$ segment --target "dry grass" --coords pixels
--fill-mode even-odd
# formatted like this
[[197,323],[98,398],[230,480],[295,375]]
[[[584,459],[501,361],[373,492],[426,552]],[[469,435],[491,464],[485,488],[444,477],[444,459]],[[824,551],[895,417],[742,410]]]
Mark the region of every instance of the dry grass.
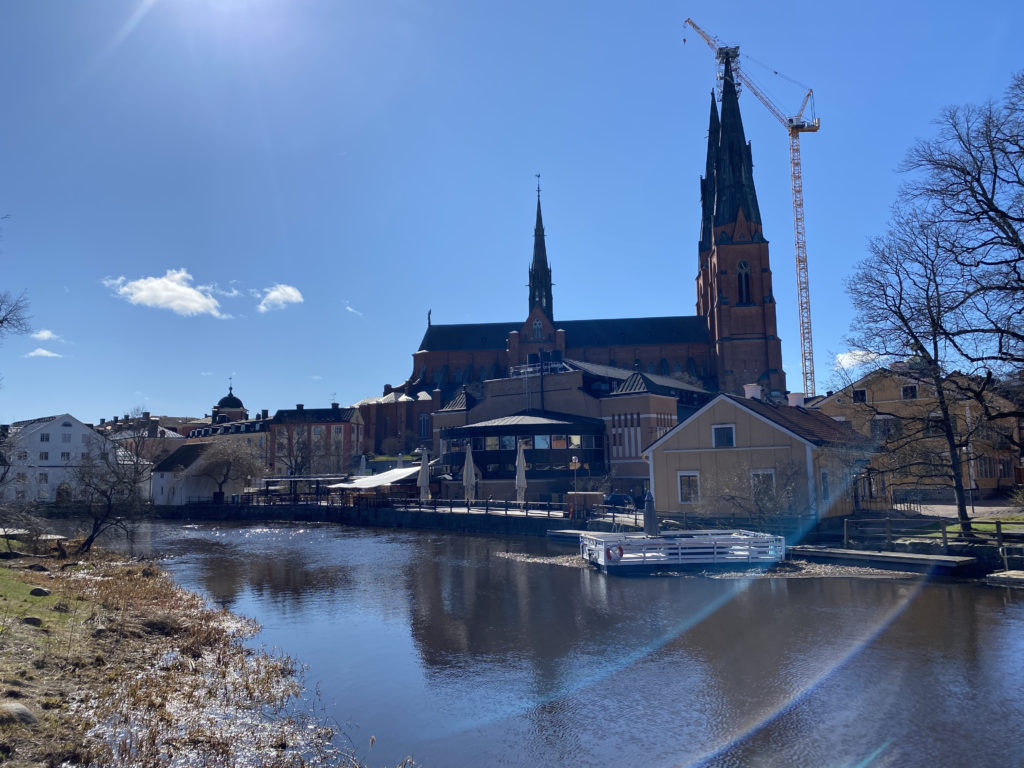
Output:
[[[301,672],[290,658],[247,647],[243,641],[257,631],[256,623],[210,607],[198,596],[176,587],[167,575],[151,564],[122,561],[97,553],[84,562],[68,567],[53,559],[35,560],[24,558],[0,566],[0,702],[24,703],[38,718],[37,724],[0,724],[0,764],[15,766],[87,765],[92,766],[261,766],[284,768],[362,765],[351,752],[334,747],[335,730],[314,713],[300,710]],[[52,590],[48,598],[28,595],[34,585]],[[31,562],[45,563],[48,573],[25,569]],[[26,616],[42,618],[41,627],[22,623]]]

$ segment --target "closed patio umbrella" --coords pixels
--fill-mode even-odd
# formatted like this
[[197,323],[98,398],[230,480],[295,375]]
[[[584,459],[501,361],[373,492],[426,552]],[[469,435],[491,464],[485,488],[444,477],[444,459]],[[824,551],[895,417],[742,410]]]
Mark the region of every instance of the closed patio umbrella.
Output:
[[431,499],[429,484],[429,452],[424,450],[421,457],[421,465],[418,477],[417,484],[419,488],[420,496],[420,501],[427,501]]
[[516,463],[515,485],[517,502],[521,504],[525,501],[525,496],[527,484],[526,479],[526,466],[524,450],[524,444],[520,442],[518,448]]
[[465,459],[463,471],[463,482],[467,506],[475,497],[475,493],[477,477],[476,467],[473,461],[471,444],[472,438],[468,438],[466,444]]

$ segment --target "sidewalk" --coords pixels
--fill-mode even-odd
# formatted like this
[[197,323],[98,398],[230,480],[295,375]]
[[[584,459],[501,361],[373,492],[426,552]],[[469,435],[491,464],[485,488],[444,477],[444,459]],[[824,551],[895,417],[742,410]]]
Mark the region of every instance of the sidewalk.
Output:
[[[973,519],[981,518],[988,519],[1001,519],[1015,517],[1024,517],[1024,509],[1009,505],[1004,502],[984,501],[977,501],[972,505],[968,503],[967,508],[969,516]],[[953,518],[957,518],[957,508],[955,504],[928,504],[920,506],[920,512],[924,515]]]

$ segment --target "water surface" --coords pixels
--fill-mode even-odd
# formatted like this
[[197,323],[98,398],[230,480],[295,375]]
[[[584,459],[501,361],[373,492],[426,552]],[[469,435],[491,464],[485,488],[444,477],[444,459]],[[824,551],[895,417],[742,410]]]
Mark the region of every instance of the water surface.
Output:
[[160,555],[179,583],[263,624],[260,641],[293,655],[309,667],[308,681],[319,684],[323,704],[370,765],[389,765],[411,754],[422,766],[796,766],[904,766],[1021,765],[1024,760],[1024,595],[971,583],[835,578],[810,579],[677,577],[618,578],[579,568],[516,559],[516,555],[549,556],[568,551],[543,540],[291,525],[244,526],[159,523],[142,527],[135,540],[136,553]]

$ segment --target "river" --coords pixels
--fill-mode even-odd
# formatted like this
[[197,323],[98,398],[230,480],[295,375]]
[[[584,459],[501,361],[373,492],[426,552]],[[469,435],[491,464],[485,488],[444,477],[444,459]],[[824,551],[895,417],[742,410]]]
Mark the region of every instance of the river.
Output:
[[320,704],[372,766],[394,765],[408,755],[427,768],[458,766],[1015,766],[1024,764],[1024,593],[979,584],[861,578],[710,578],[695,576],[616,578],[556,561],[573,550],[541,540],[315,526],[152,523],[136,532],[134,552],[159,556],[180,584],[263,624],[258,641],[292,655],[308,666],[307,682],[320,690]]

